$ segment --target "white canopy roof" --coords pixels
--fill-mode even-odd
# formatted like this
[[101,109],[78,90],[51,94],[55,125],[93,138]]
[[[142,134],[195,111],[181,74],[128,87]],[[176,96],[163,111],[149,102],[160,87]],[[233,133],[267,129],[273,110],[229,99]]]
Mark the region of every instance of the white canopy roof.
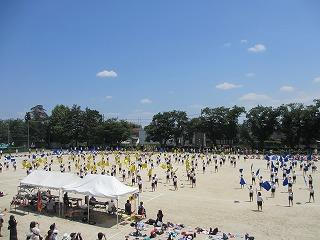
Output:
[[52,172],[50,171],[35,170],[27,176],[22,180],[21,179],[20,185],[24,185],[37,187],[41,187],[51,189],[60,189],[67,184],[78,181],[80,179],[77,175],[69,173]]
[[116,199],[122,196],[131,194],[139,192],[138,188],[134,188],[126,185],[122,183],[116,178],[112,176],[92,174],[89,174],[83,178],[78,180],[78,181],[63,187],[63,191],[98,197],[103,197],[112,198]]

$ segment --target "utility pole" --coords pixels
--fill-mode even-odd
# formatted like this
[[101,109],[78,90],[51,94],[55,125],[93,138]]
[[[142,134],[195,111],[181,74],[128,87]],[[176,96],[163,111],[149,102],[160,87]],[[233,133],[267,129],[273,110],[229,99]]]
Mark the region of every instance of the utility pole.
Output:
[[27,146],[29,152],[30,144],[30,127],[29,122],[30,122],[28,119],[27,124]]
[[7,143],[9,146],[10,132],[10,124],[8,120],[7,133]]
[[31,113],[29,112],[27,112],[25,116],[25,120],[27,123],[27,146],[29,152],[30,144],[30,127]]

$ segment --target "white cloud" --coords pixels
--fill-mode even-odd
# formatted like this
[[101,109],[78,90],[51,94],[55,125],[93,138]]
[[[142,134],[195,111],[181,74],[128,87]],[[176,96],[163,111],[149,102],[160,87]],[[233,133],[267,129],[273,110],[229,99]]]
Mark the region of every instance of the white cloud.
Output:
[[265,45],[261,44],[256,44],[252,47],[248,48],[249,53],[250,52],[257,53],[261,53],[266,51],[266,49]]
[[252,72],[248,72],[250,73],[246,73],[245,75],[247,78],[251,78],[255,77],[256,74]]
[[219,89],[224,90],[228,90],[236,88],[238,88],[242,87],[242,85],[238,85],[226,82],[216,85],[216,88]]
[[109,70],[104,70],[102,71],[97,73],[96,76],[102,78],[116,78],[118,76],[116,72],[112,70],[108,71]]
[[108,119],[109,118],[118,118],[120,114],[121,113],[113,112],[109,112],[104,114],[106,116],[104,117]]
[[243,44],[247,44],[248,42],[246,39],[242,39],[240,42]]
[[280,89],[280,91],[287,92],[293,92],[294,91],[294,87],[290,86],[282,86]]
[[231,47],[231,43],[229,42],[227,42],[223,44],[223,47]]
[[196,109],[200,110],[204,108],[204,106],[199,104],[191,104],[189,107],[189,108]]
[[140,101],[141,104],[151,104],[152,102],[150,99],[146,98],[142,99]]
[[320,83],[320,76],[316,77],[313,79],[314,84],[315,83]]
[[244,95],[239,98],[240,101],[255,101],[253,102],[260,101],[271,100],[271,99],[268,95],[262,94],[253,93],[249,93]]
[[109,95],[107,96],[105,96],[106,101],[107,100],[111,100],[113,97]]
[[320,93],[316,91],[309,91],[307,92],[303,91],[299,91],[296,96],[295,96],[287,102],[300,102],[304,104],[312,104],[314,99],[319,99],[320,97]]

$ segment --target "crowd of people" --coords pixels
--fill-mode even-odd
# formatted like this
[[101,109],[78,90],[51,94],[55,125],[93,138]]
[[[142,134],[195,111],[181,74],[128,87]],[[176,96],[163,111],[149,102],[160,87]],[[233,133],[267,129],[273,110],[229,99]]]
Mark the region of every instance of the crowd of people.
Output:
[[[56,224],[55,223],[51,224],[47,232],[45,233],[41,232],[39,223],[35,221],[31,221],[33,222],[30,222],[29,227],[27,230],[26,238],[24,239],[31,240],[83,240],[83,238],[80,232],[65,233],[63,234],[59,231]],[[10,215],[7,225],[7,227],[9,234],[9,240],[18,240],[18,221],[16,220],[14,215]],[[4,221],[3,216],[3,212],[0,216],[0,237],[3,237],[2,233],[3,229],[6,225]],[[96,239],[99,240],[106,240],[106,236],[103,232],[99,232]]]
[[[266,181],[262,176],[259,169],[255,172],[251,173],[251,185],[248,187],[249,191],[249,201],[252,202],[254,194],[254,186],[257,196],[256,198],[258,211],[262,211],[262,206],[264,201],[262,195],[262,190],[271,191],[271,198],[275,198],[276,189],[280,186],[279,181],[278,173],[282,170],[282,186],[287,188],[288,198],[288,206],[292,208],[294,201],[294,194],[293,187],[296,182],[297,178],[296,170],[298,167],[298,163],[300,163],[300,170],[302,174],[306,187],[305,189],[309,192],[308,195],[308,199],[309,203],[313,202],[315,201],[314,194],[315,196],[314,190],[313,183],[314,185],[312,174],[316,173],[317,167],[315,163],[316,159],[311,157],[307,160],[306,157],[297,155],[298,156],[285,156],[287,157],[276,156],[276,158],[272,160],[267,157],[266,169],[270,171],[270,177]],[[243,177],[243,169],[240,169],[240,185],[242,189],[246,183]],[[257,176],[259,179],[259,187],[255,187],[256,185],[256,180]],[[253,164],[251,167],[251,171],[252,171]]]
[[[197,174],[204,174],[212,167],[211,173],[218,173],[221,168],[226,167],[236,168],[241,159],[249,159],[258,160],[262,157],[258,154],[244,154],[237,151],[227,150],[226,153],[204,152],[190,152],[178,151],[173,153],[161,152],[133,152],[117,151],[113,152],[107,151],[73,151],[52,153],[41,151],[31,154],[25,154],[22,166],[28,175],[34,170],[53,171],[58,163],[58,169],[62,172],[75,172],[81,179],[88,174],[98,174],[114,176],[122,180],[125,184],[138,187],[140,193],[144,192],[146,181],[142,181],[144,172],[150,184],[148,188],[153,192],[158,190],[159,179],[165,179],[165,186],[170,186],[175,191],[179,190],[179,182],[183,176],[192,189],[197,187]],[[270,191],[270,198],[276,198],[277,189],[281,187],[286,188],[288,196],[288,206],[294,206],[294,195],[297,176],[302,175],[308,191],[308,202],[315,202],[314,180],[313,175],[317,172],[316,157],[312,155],[309,159],[306,155],[289,155],[285,157],[279,155],[274,159],[265,158],[267,171],[253,170],[253,163],[250,169],[240,169],[240,185],[242,190],[247,186],[250,202],[254,202],[255,197],[258,211],[263,211],[264,197]],[[61,236],[54,223],[43,237],[40,233],[39,224],[31,221],[29,239],[54,239],[58,235],[63,239],[82,239],[81,233],[74,233]],[[17,166],[16,157],[21,156],[6,155],[2,165],[0,161],[0,171],[12,169],[16,172]],[[17,222],[12,214],[7,225],[10,232],[10,239],[16,239],[17,231]],[[117,210],[115,204],[112,199],[106,206],[106,212],[113,215]],[[140,202],[136,213],[146,219],[147,214],[143,202]],[[124,208],[124,213],[130,216],[133,212],[130,200],[126,201]],[[48,197],[47,210],[55,212],[55,199]],[[179,175],[180,179],[178,181],[177,166],[183,168],[185,175]],[[160,209],[157,215],[156,222],[162,222],[163,214]],[[70,203],[66,192],[63,199],[64,205],[68,207]],[[0,237],[4,222],[0,217]],[[88,204],[94,204],[97,200],[91,197]],[[159,174],[154,172],[156,168],[164,170]],[[99,233],[98,239],[105,238],[103,234]],[[246,181],[249,175],[252,181]]]

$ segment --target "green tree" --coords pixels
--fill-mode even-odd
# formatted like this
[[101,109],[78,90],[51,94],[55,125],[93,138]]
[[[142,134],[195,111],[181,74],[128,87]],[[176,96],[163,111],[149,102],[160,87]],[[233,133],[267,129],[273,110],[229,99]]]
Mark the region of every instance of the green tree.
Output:
[[84,141],[85,141],[84,120],[84,113],[81,109],[81,107],[77,105],[73,105],[70,110],[68,125],[70,136],[73,145],[77,146]]
[[247,113],[246,118],[247,118],[246,123],[248,126],[252,135],[253,139],[254,139],[258,142],[258,146],[260,150],[264,149],[264,142],[269,139],[276,129],[278,125],[278,120],[279,112],[278,110],[271,107],[266,107],[258,105],[258,106],[253,108]]
[[282,105],[278,108],[280,116],[279,120],[280,126],[280,130],[283,135],[283,143],[291,148],[295,148],[294,147],[299,145],[300,143],[301,137],[302,123],[302,119],[304,111],[304,107],[303,104],[296,104],[292,103],[290,104]]
[[27,116],[26,121],[29,122],[30,134],[30,142],[35,144],[38,147],[43,147],[48,144],[48,127],[49,129],[48,120],[48,116],[46,112],[46,111],[42,105],[37,105],[33,107],[32,107],[28,113],[26,114]]
[[92,110],[88,108],[87,107],[83,113],[83,116],[82,121],[83,119],[83,124],[84,130],[83,128],[84,133],[84,137],[88,145],[90,146],[103,143],[103,139],[101,134],[99,134],[99,131],[101,131],[102,123],[102,115],[96,110]]
[[241,114],[245,113],[245,108],[243,107],[233,106],[232,108],[228,108],[225,118],[224,127],[224,138],[231,140],[237,140],[239,133],[239,118],[241,115]]
[[9,137],[10,135],[9,141],[11,145],[17,147],[26,146],[27,138],[27,126],[25,122],[21,119],[12,119],[7,121],[9,125]]
[[244,121],[243,123],[239,125],[239,144],[246,146],[250,146],[252,149],[256,147],[255,144],[255,142],[251,135],[249,126],[248,125],[247,121]]
[[51,141],[58,143],[62,145],[65,145],[71,142],[71,132],[69,126],[71,125],[71,121],[70,117],[71,115],[71,111],[69,107],[62,105],[56,105],[52,111],[50,118],[49,127],[50,125],[50,133]]
[[113,118],[114,119],[108,119],[104,122],[103,123],[103,133],[104,143],[108,145],[118,145],[123,141],[127,140],[130,136],[131,134],[131,130],[133,126],[132,124],[126,121],[122,120],[118,120]]
[[302,113],[301,126],[301,136],[303,140],[303,143],[309,147],[314,142],[319,139],[320,131],[320,112],[319,110],[320,104],[319,100],[315,100],[315,105],[310,105],[305,107]]
[[154,141],[158,142],[163,146],[165,145],[168,140],[174,137],[174,134],[175,122],[171,112],[162,112],[164,113],[159,113],[153,116],[152,122],[149,125],[145,127],[145,129],[148,135],[148,139]]
[[9,128],[8,130],[9,125],[8,124],[8,120],[0,120],[0,144],[3,143],[8,143],[8,132]]
[[222,107],[212,108],[204,108],[201,112],[201,118],[203,129],[206,134],[213,142],[218,139],[224,139],[235,140],[237,137],[239,128],[238,123],[239,118],[241,114],[245,112],[245,109],[242,107],[235,106],[231,108]]
[[195,118],[190,119],[187,123],[186,130],[186,139],[188,139],[191,144],[194,134],[195,133],[202,133],[203,131],[203,126],[202,119],[199,117]]
[[[183,144],[183,140],[185,135],[186,135],[188,119],[186,112],[182,111],[173,111],[169,112],[171,115],[171,120],[173,123],[173,125],[172,134],[176,144],[177,145]],[[182,140],[182,142],[179,142],[179,138],[183,139]]]

